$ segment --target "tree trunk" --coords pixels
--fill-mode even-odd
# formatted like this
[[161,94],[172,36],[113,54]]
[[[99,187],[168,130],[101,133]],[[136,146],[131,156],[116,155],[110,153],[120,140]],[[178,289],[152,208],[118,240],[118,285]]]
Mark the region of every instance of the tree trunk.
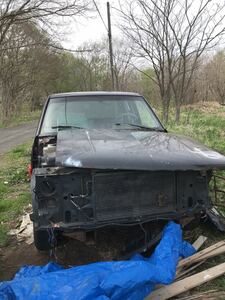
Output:
[[163,96],[162,99],[162,103],[163,113],[162,117],[163,119],[163,123],[166,124],[168,123],[169,115],[169,111],[170,101],[169,97]]
[[163,117],[163,123],[166,124],[168,123],[168,110],[165,104],[163,106],[163,114],[162,119]]
[[4,81],[2,84],[2,109],[3,119],[3,123],[6,123],[11,117],[14,111],[13,112],[12,102],[12,98],[10,94],[10,89]]
[[176,103],[176,107],[175,120],[176,124],[178,125],[180,121],[180,102],[178,101],[174,102]]

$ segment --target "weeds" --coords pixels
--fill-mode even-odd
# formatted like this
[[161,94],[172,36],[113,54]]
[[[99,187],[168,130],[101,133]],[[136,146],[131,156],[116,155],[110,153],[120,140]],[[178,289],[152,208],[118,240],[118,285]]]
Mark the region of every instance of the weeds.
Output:
[[39,119],[41,112],[42,111],[37,110],[33,112],[28,111],[24,113],[22,113],[17,116],[15,116],[8,121],[6,122],[1,121],[1,118],[0,121],[0,128],[9,127],[10,127],[22,124]]
[[0,227],[0,246],[5,246],[7,244],[8,240],[8,235],[7,237],[8,229],[7,225],[1,224]]
[[225,116],[220,114],[222,110],[225,114],[225,107],[215,107],[213,112],[210,112],[210,114],[201,111],[194,108],[183,108],[181,116],[180,124],[176,125],[172,120],[169,120],[167,128],[170,132],[180,133],[195,139],[199,141],[209,147],[225,155]]
[[[30,149],[31,143],[17,147],[1,158],[0,181],[0,246],[6,245],[8,241],[7,231],[12,227],[12,224],[23,211],[26,206],[30,201],[29,185],[26,171],[27,165],[30,160]],[[183,108],[181,116],[181,120],[179,125],[174,124],[170,119],[167,128],[169,131],[186,135],[199,141],[211,148],[225,154],[225,108],[216,106],[210,109],[210,111],[202,111],[201,107]],[[213,289],[224,290],[225,284],[225,277],[223,276],[195,289],[202,291]],[[225,237],[221,234],[212,229],[212,226],[202,232],[202,229],[198,228],[197,236],[202,233],[208,236],[211,244]],[[217,258],[209,260],[204,266],[204,268],[213,266],[225,260],[225,256],[221,256]],[[220,174],[224,175],[224,171]]]
[[23,214],[24,207],[28,205],[30,201],[29,185],[27,173],[27,166],[30,160],[30,143],[28,143],[17,147],[5,155],[1,157],[2,165],[0,171],[0,246],[6,245],[8,241],[8,231],[19,215]]

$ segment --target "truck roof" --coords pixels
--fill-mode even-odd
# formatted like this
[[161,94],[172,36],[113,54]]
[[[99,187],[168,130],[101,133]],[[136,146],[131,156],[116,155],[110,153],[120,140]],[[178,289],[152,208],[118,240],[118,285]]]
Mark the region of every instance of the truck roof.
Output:
[[126,92],[102,91],[92,91],[90,92],[74,92],[62,93],[52,94],[49,96],[50,98],[63,97],[67,97],[84,96],[119,96],[141,96],[137,93],[130,92]]

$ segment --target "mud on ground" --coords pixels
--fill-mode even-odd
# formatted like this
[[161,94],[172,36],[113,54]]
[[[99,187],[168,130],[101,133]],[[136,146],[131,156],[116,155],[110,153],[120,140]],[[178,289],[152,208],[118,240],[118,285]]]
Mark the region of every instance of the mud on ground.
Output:
[[[44,265],[50,261],[53,261],[67,268],[72,266],[76,266],[101,261],[108,261],[113,260],[119,256],[127,243],[132,246],[132,242],[143,236],[143,228],[137,227],[130,228],[126,228],[114,229],[110,228],[102,230],[95,236],[96,240],[95,245],[92,238],[87,243],[67,237],[65,243],[56,248],[52,256],[50,252],[41,252],[36,250],[34,244],[29,245],[24,242],[19,243],[15,237],[11,239],[10,244],[4,248],[0,248],[0,281],[12,279],[17,271],[24,265]],[[184,231],[184,239],[192,243],[201,235],[209,236],[205,246],[208,246],[216,241],[224,239],[224,234],[220,233],[211,226],[211,224],[203,224],[205,225],[195,228],[190,228]],[[225,299],[223,294],[224,290],[220,285],[211,283],[208,287],[209,291],[211,289],[221,292],[214,297],[210,298],[197,298],[200,299],[210,299],[214,300],[219,299]],[[201,286],[185,293],[174,299],[183,299],[184,296],[190,296],[200,292],[201,292]],[[150,252],[145,254],[149,256]]]
[[17,271],[24,265],[43,265],[51,261],[53,261],[67,268],[73,266],[81,265],[101,261],[109,261],[118,258],[123,250],[125,249],[125,245],[129,244],[134,238],[139,239],[140,237],[144,237],[143,233],[140,228],[135,227],[127,229],[123,228],[118,230],[106,229],[99,231],[98,235],[95,237],[96,243],[93,241],[88,243],[66,237],[64,244],[58,246],[52,254],[51,251],[38,251],[33,244],[29,245],[24,242],[19,243],[14,236],[8,246],[0,249],[0,281],[12,279]]

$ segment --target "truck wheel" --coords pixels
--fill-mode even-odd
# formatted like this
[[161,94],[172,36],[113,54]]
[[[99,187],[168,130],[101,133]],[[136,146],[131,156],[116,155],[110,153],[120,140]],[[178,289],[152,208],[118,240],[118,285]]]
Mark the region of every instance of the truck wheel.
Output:
[[[48,230],[38,230],[34,228],[33,231],[34,239],[34,243],[36,248],[41,251],[48,250],[52,249],[52,244],[50,242],[50,238]],[[57,246],[58,232],[54,231],[54,236],[56,240],[55,241],[55,242]]]

